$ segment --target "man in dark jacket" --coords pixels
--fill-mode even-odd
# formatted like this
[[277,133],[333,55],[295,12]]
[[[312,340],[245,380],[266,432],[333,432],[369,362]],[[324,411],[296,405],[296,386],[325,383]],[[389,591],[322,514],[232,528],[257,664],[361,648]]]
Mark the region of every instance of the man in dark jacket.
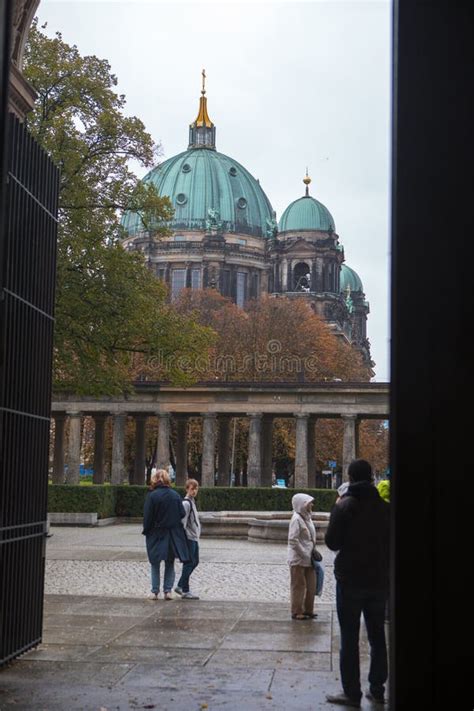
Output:
[[350,485],[346,493],[333,507],[325,539],[327,545],[331,550],[338,551],[335,561],[337,611],[341,634],[340,651],[340,671],[344,694],[326,696],[328,702],[359,708],[362,695],[360,680],[359,653],[359,633],[361,612],[364,616],[371,653],[370,669],[368,677],[370,689],[365,696],[381,704],[385,703],[384,694],[388,671],[384,623],[385,604],[388,592],[389,546],[389,504],[382,499],[373,483],[371,466],[367,461],[360,459],[351,462],[348,471]]

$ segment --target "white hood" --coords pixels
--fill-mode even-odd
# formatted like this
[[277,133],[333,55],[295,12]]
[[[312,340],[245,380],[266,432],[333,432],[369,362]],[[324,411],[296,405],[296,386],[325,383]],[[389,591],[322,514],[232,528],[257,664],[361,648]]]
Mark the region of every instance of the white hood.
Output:
[[314,501],[314,498],[307,494],[299,493],[292,496],[292,504],[293,510],[301,515],[310,513],[305,508],[309,502]]

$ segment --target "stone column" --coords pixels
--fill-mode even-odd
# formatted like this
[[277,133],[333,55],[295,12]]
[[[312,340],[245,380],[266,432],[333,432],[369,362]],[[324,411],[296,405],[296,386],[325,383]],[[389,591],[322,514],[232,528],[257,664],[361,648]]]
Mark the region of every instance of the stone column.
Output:
[[343,442],[343,481],[348,481],[348,467],[352,460],[356,458],[356,453],[357,449],[356,444],[356,415],[347,415],[342,417],[344,425]]
[[66,413],[58,413],[54,415],[55,425],[54,451],[53,458],[53,465],[52,484],[63,484],[65,476],[64,466],[65,462],[65,449],[64,449]]
[[69,418],[69,431],[68,454],[68,462],[66,480],[66,484],[78,484],[80,479],[80,464],[81,442],[81,412],[68,412]]
[[176,418],[177,430],[176,457],[176,484],[180,486],[184,486],[188,475],[188,451],[187,447],[188,441],[188,418],[186,417],[180,416]]
[[293,273],[292,260],[290,260],[287,264],[287,291],[291,291],[290,292],[294,291],[293,278]]
[[313,265],[313,259],[306,257],[302,258],[302,260],[308,265],[309,269],[306,273],[307,275],[309,272],[309,285],[310,291],[313,291],[313,281],[312,277]]
[[262,428],[262,414],[250,414],[250,421],[248,451],[247,482],[248,487],[257,487],[262,485],[262,444],[261,440]]
[[230,485],[230,432],[231,416],[221,415],[218,418],[219,429],[218,442],[218,466],[217,485],[226,487]]
[[262,423],[262,473],[261,482],[262,486],[272,486],[272,447],[273,425],[273,416],[264,416]]
[[[275,259],[271,264],[271,276],[268,283],[272,285],[271,292],[276,293],[280,292],[280,266],[279,261]],[[270,292],[270,285],[267,290]]]
[[281,261],[281,289],[282,293],[287,291],[288,283],[288,261],[285,257]]
[[123,483],[125,479],[124,454],[124,438],[126,418],[127,417],[126,413],[116,413],[113,417],[113,429],[112,452],[111,479],[111,484],[115,485],[119,485]]
[[315,430],[317,418],[311,416],[308,421],[308,484],[309,488],[316,488],[316,441]]
[[146,481],[146,453],[145,432],[147,417],[145,414],[137,414],[135,417],[136,430],[135,431],[135,454],[133,476],[133,482],[129,482],[137,485],[144,485]]
[[170,417],[168,413],[158,413],[158,421],[159,425],[158,429],[157,448],[157,460],[156,465],[157,469],[165,469],[167,472],[170,462],[170,452],[169,448],[170,430]]
[[295,466],[295,470],[294,483],[295,489],[308,488],[308,423],[309,417],[306,415],[296,415],[296,443]]
[[201,485],[204,487],[211,487],[215,485],[215,455],[216,433],[216,415],[213,413],[207,413],[203,415],[202,450]]
[[93,473],[93,483],[99,485],[104,483],[105,474],[104,469],[105,445],[105,426],[107,415],[105,414],[97,414],[93,416],[95,425],[94,440],[94,450]]
[[311,291],[315,293],[318,289],[318,282],[316,264],[316,259],[312,259],[311,262]]
[[316,276],[317,280],[316,284],[316,288],[315,290],[319,292],[324,291],[323,274],[323,259],[320,257],[316,257]]

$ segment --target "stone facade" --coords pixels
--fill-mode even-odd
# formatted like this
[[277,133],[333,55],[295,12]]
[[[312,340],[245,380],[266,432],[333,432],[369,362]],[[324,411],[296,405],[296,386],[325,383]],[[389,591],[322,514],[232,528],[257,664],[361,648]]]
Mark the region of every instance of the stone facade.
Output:
[[24,51],[30,27],[40,0],[13,0],[11,43],[11,57],[9,91],[9,111],[16,115],[22,122],[27,113],[32,109],[37,96],[33,87],[26,80],[21,72]]
[[363,356],[365,362],[371,365],[370,346],[367,338],[366,327],[369,306],[362,291],[341,290],[341,266],[344,261],[344,251],[335,232],[307,231],[276,233],[269,239],[215,229],[206,232],[174,230],[172,236],[158,241],[142,234],[124,239],[125,249],[142,251],[151,270],[168,285],[171,299],[175,299],[181,288],[213,288],[242,307],[251,299],[257,299],[264,294],[307,301],[315,312],[328,323],[334,333],[352,344]]

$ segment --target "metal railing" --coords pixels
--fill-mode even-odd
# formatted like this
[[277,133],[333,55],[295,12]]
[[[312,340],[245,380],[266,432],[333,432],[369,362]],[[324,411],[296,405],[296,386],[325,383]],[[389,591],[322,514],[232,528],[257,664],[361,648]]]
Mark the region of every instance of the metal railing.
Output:
[[56,167],[20,122],[10,114],[9,125],[5,215],[1,226],[0,319],[0,652],[0,666],[41,641],[44,573],[44,553],[47,515],[48,453],[50,418],[51,372],[56,255],[58,191],[59,176]]

